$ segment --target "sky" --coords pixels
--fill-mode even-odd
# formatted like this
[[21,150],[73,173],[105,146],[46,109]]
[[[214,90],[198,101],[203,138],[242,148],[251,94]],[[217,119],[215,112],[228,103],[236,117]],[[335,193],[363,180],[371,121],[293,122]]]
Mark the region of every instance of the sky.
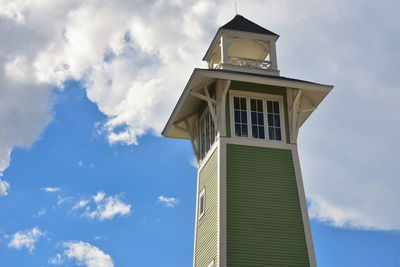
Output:
[[[188,266],[192,263],[196,173],[190,144],[186,141],[161,138],[160,133],[193,69],[207,66],[201,60],[217,29],[235,16],[234,1],[192,0],[120,1],[90,0],[29,0],[0,1],[0,266],[86,266],[90,267],[131,266],[160,266],[173,267]],[[238,13],[280,35],[277,45],[278,66],[283,76],[335,85],[334,89],[299,131],[299,152],[318,266],[361,266],[365,267],[400,266],[400,178],[398,133],[400,129],[399,81],[400,45],[400,2],[395,0],[367,1],[322,0],[238,1]]]

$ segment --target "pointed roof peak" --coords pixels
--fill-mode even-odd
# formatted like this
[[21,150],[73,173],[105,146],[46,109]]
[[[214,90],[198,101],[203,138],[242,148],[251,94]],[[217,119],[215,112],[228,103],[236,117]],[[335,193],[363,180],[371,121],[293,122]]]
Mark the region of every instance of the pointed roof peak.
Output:
[[251,21],[245,18],[244,16],[237,14],[233,19],[221,27],[219,28],[221,29],[234,30],[248,32],[263,34],[278,36],[280,36]]

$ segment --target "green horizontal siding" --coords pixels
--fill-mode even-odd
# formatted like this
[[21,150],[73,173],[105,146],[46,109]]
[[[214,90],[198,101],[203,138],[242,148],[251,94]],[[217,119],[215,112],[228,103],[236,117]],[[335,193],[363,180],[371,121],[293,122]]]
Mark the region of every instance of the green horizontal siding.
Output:
[[228,144],[227,151],[227,267],[309,267],[309,260],[300,206],[292,155],[290,150],[243,146]]
[[195,267],[207,267],[212,260],[217,261],[217,245],[218,241],[217,237],[218,233],[217,226],[218,228],[218,203],[217,188],[218,166],[218,150],[215,150],[210,158],[199,174],[199,187],[198,189],[199,195],[204,187],[206,190],[205,212],[201,219],[197,221],[196,238],[195,263]]
[[[234,90],[259,93],[265,94],[269,94],[280,95],[283,97],[283,104],[285,128],[286,140],[287,143],[290,143],[289,120],[288,114],[287,93],[287,89],[283,87],[250,83],[236,81],[232,81],[229,89]],[[226,100],[226,127],[227,137],[231,137],[230,104],[229,97],[229,93]]]

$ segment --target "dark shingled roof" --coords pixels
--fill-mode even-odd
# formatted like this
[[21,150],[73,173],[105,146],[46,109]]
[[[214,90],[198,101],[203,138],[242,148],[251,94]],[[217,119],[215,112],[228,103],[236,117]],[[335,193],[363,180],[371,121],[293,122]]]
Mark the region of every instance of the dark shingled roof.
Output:
[[222,29],[236,30],[239,31],[250,32],[262,34],[267,34],[269,35],[280,36],[256,24],[251,21],[240,15],[236,15],[233,19],[226,24],[219,28]]

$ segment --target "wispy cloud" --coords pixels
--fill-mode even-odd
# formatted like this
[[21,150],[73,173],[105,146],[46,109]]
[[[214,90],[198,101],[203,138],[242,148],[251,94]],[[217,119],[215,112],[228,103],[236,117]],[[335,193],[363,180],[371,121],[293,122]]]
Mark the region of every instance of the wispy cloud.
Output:
[[162,203],[165,207],[169,207],[172,208],[176,206],[179,202],[180,201],[176,198],[172,197],[167,197],[162,195],[158,197],[158,201],[156,202]]
[[85,207],[89,202],[89,200],[81,200],[79,201],[72,207],[71,211]]
[[37,218],[42,216],[46,214],[47,210],[46,212],[46,209],[43,209],[39,210],[35,215],[34,213],[33,217]]
[[90,267],[113,267],[114,265],[111,256],[105,253],[97,247],[85,242],[79,241],[70,241],[62,243],[62,244],[65,249],[63,253],[59,253],[54,256],[47,261],[51,264],[63,264],[65,261],[70,260],[75,261],[79,265]]
[[9,247],[17,249],[26,248],[31,254],[34,251],[36,243],[39,239],[40,237],[45,235],[45,233],[40,230],[39,227],[35,227],[30,230],[16,232],[12,237],[12,238],[8,245]]
[[65,203],[69,203],[73,201],[74,199],[74,197],[65,197],[57,196],[58,198],[57,205],[58,207],[64,204]]
[[10,187],[10,184],[6,181],[0,179],[0,196],[4,196],[8,194],[8,192],[7,192]]
[[85,209],[81,216],[102,220],[111,219],[118,215],[121,216],[125,216],[131,213],[131,205],[125,203],[120,200],[121,194],[113,196],[108,196],[103,192],[98,192],[97,194],[93,195],[90,199],[78,201],[72,209],[71,211],[78,210],[85,207]]
[[41,188],[41,190],[48,192],[56,192],[60,191],[61,188],[57,187],[44,187],[46,188]]

